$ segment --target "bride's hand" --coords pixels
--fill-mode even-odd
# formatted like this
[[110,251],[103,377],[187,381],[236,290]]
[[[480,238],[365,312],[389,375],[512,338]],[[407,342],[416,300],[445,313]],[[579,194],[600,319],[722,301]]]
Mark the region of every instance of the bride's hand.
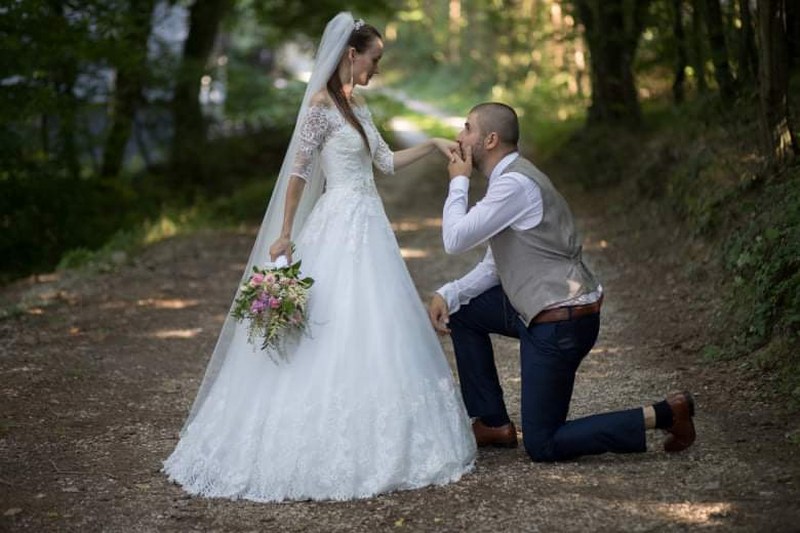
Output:
[[451,150],[458,148],[458,143],[452,140],[441,138],[432,138],[431,140],[434,146],[438,149],[440,153],[449,158],[450,156]]
[[269,247],[270,261],[273,262],[281,255],[285,256],[290,265],[292,262],[292,244],[290,239],[284,237],[280,237]]

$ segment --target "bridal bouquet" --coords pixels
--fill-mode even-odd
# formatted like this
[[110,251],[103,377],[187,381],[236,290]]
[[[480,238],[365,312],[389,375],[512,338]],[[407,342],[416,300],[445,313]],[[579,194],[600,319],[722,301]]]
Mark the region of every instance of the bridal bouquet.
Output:
[[253,345],[257,337],[263,339],[261,345],[262,349],[279,354],[285,359],[282,343],[288,336],[304,332],[307,326],[306,306],[309,290],[315,281],[309,277],[301,277],[300,269],[301,261],[289,265],[284,257],[279,257],[277,262],[268,264],[261,268],[253,265],[253,273],[241,287],[233,306],[232,316],[239,321],[248,321],[248,340]]

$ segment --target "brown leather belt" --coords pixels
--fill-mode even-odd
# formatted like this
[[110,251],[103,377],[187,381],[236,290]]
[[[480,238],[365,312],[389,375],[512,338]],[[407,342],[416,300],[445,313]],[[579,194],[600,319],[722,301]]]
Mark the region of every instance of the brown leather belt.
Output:
[[531,322],[532,324],[547,323],[560,321],[564,321],[599,312],[602,306],[602,295],[599,300],[593,303],[584,305],[560,307],[551,309],[546,309],[537,314]]

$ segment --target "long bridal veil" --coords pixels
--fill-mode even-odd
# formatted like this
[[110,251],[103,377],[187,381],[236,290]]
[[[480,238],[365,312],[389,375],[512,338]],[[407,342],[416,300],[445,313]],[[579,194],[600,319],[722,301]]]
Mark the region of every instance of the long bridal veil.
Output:
[[[297,116],[297,121],[267,209],[238,288],[252,271],[252,265],[269,260],[268,247],[278,238],[282,226],[285,197],[299,141],[301,122],[306,113],[312,97],[325,86],[328,80],[337,68],[355,24],[354,18],[346,11],[337,15],[327,24],[318,48],[312,73]],[[203,405],[229,355],[246,347],[238,345],[246,341],[246,335],[235,336],[236,328],[247,327],[232,318],[229,312],[226,318],[197,395],[181,432],[182,436]],[[294,220],[293,236],[300,232],[307,217],[322,194],[324,183],[318,159],[316,157]]]

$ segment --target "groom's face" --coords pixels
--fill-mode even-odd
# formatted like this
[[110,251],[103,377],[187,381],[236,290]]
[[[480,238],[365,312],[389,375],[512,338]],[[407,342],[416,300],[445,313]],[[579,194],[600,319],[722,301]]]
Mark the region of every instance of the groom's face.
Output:
[[483,159],[485,154],[484,145],[485,136],[481,131],[479,124],[477,113],[474,112],[469,114],[463,128],[457,137],[457,141],[461,149],[463,157],[464,150],[468,145],[472,150],[472,160],[474,168],[479,168],[479,164]]

